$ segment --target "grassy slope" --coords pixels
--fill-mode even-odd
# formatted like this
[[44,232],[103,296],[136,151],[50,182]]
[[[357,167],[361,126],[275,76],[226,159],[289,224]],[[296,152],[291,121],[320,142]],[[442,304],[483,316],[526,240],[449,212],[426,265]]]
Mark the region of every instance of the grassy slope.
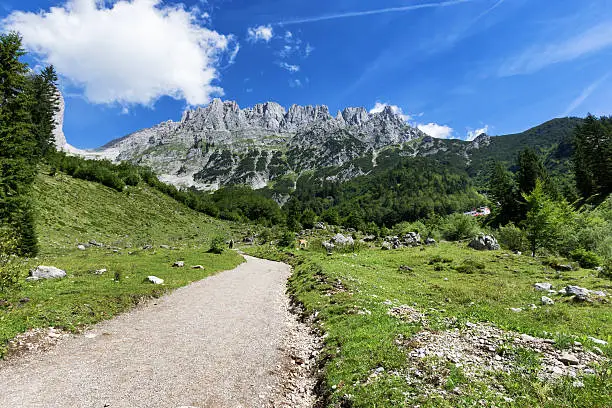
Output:
[[[462,382],[461,369],[451,368],[456,377],[439,386],[460,386],[462,395],[449,393],[446,400],[419,397],[422,393],[418,385],[409,385],[402,376],[413,363],[407,357],[407,352],[395,344],[399,334],[409,338],[423,328],[420,324],[407,324],[387,315],[389,301],[395,306],[403,304],[412,305],[426,315],[433,329],[446,330],[445,318],[457,317],[457,328],[468,322],[490,322],[505,329],[556,340],[558,347],[566,347],[575,340],[582,341],[586,348],[594,346],[585,336],[592,336],[612,342],[612,308],[609,303],[579,304],[558,299],[554,306],[530,310],[526,305],[539,304],[542,293],[533,289],[534,282],[551,282],[556,289],[572,284],[594,289],[610,288],[610,281],[598,278],[593,270],[580,270],[559,275],[532,258],[500,252],[479,252],[466,248],[464,244],[443,244],[436,247],[417,248],[392,251],[368,250],[353,254],[336,254],[330,258],[321,253],[300,252],[299,258],[306,262],[296,266],[289,289],[310,313],[318,312],[318,319],[327,334],[325,352],[326,357],[324,390],[328,392],[329,406],[378,407],[412,406],[431,407],[473,406],[482,398],[487,406],[603,407],[612,405],[612,385],[609,366],[584,380],[585,388],[573,388],[571,378],[553,385],[540,383],[536,378],[502,376],[490,380],[503,385],[514,402],[508,402],[493,393],[488,393],[482,384]],[[455,270],[466,258],[485,262],[485,272],[463,275]],[[377,367],[384,367],[387,373],[372,380],[367,379]],[[429,264],[435,256],[446,258],[450,263]],[[415,272],[400,272],[397,267],[403,264],[412,267]],[[608,358],[612,357],[612,346],[602,347]],[[527,309],[520,313],[509,311],[512,306]],[[333,290],[341,282],[347,291]],[[359,310],[368,310],[372,314],[358,314]],[[260,255],[271,256],[266,251],[260,250]],[[418,396],[406,397],[409,392]]]
[[[41,250],[41,254],[38,259],[26,261],[21,267],[24,279],[29,268],[38,265],[51,265],[67,270],[68,277],[60,280],[23,283],[16,289],[0,294],[0,299],[8,300],[9,306],[0,306],[0,357],[6,341],[29,328],[53,326],[74,330],[113,316],[136,304],[142,298],[160,295],[166,291],[205,277],[218,271],[232,268],[243,260],[234,251],[226,251],[221,256],[207,253],[211,238],[217,235],[230,237],[237,227],[195,212],[170,198],[147,187],[131,187],[121,193],[98,184],[76,179],[60,174],[54,177],[41,175],[37,178],[34,190]],[[85,243],[93,239],[108,246],[118,247],[118,253],[109,248],[89,247],[85,252],[76,249],[77,243]],[[155,275],[165,280],[165,285],[159,286],[144,282],[147,275]],[[171,264],[178,260],[185,260],[186,268],[172,268]],[[102,268],[109,269],[105,275],[95,275],[90,272]],[[192,270],[191,265],[203,265],[205,270]],[[154,249],[142,250],[144,244],[154,244]],[[160,249],[159,244],[166,244],[177,249]],[[30,299],[26,304],[18,301],[26,297]]]

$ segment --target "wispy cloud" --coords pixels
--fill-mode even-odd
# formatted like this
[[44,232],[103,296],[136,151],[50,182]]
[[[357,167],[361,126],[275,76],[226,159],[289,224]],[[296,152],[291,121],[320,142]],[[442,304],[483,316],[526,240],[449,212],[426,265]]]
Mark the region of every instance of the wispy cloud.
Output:
[[484,133],[484,134],[488,133],[489,128],[488,124],[483,127],[478,129],[472,130],[468,128],[467,131],[466,139],[464,140],[471,141],[475,139],[475,138]]
[[372,109],[370,109],[369,113],[379,113],[383,111],[387,106],[391,108],[391,111],[395,114],[400,116],[403,120],[408,121],[412,119],[412,116],[408,114],[404,114],[402,108],[396,105],[391,105],[386,103],[382,103],[378,101],[377,101]]
[[609,72],[602,77],[585,88],[577,98],[572,101],[565,111],[562,116],[565,117],[570,115],[588,99],[592,94],[594,92],[611,76]]
[[278,66],[279,65],[282,68],[292,73],[298,72],[300,70],[300,66],[286,63],[287,62],[279,62]]
[[460,4],[473,2],[475,0],[452,0],[440,2],[420,4],[405,6],[385,8],[370,10],[348,12],[331,14],[281,21],[277,24],[283,25],[287,25],[309,23],[331,20],[365,16],[379,14],[403,12],[412,11],[421,9],[447,7]]
[[502,77],[534,73],[548,66],[559,63],[566,62],[597,52],[612,46],[612,21],[606,21],[561,42],[532,47],[517,56],[514,56],[504,62],[498,72],[498,76]]
[[252,42],[256,42],[261,41],[268,42],[272,39],[274,35],[272,26],[268,25],[267,26],[261,25],[256,27],[250,27],[247,32],[247,39]]

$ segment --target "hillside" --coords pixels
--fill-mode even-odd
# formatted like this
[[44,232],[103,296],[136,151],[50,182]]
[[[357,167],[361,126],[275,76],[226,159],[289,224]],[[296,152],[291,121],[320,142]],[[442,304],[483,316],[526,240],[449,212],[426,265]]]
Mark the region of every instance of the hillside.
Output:
[[37,212],[37,231],[40,238],[41,248],[44,254],[52,254],[73,249],[80,243],[87,243],[92,240],[112,246],[125,247],[140,247],[147,244],[156,245],[164,244],[175,246],[190,244],[207,245],[212,237],[220,234],[229,236],[232,228],[229,224],[190,209],[164,194],[142,183],[137,186],[129,186],[122,192],[94,183],[70,177],[61,173],[51,177],[40,172],[34,185],[34,199]]
[[[218,220],[194,211],[143,183],[120,192],[97,183],[76,179],[61,173],[49,177],[48,172],[38,174],[33,189],[33,198],[36,215],[36,225],[41,253],[37,258],[20,260],[2,266],[4,274],[16,274],[17,285],[7,288],[0,287],[0,356],[22,352],[25,345],[18,342],[9,346],[7,342],[20,333],[29,332],[22,340],[28,342],[46,332],[48,327],[53,327],[60,333],[82,330],[99,321],[111,318],[147,298],[160,296],[170,290],[201,279],[222,270],[230,269],[244,261],[235,251],[225,251],[219,255],[208,252],[213,238],[228,239],[240,231],[240,225]],[[66,271],[67,278],[26,282],[27,271],[39,265],[53,266]],[[163,285],[155,285],[146,280],[149,275],[164,279]],[[185,268],[172,268],[175,261],[184,261]],[[43,335],[41,342],[51,341]],[[201,265],[202,269],[192,269],[196,265]]]

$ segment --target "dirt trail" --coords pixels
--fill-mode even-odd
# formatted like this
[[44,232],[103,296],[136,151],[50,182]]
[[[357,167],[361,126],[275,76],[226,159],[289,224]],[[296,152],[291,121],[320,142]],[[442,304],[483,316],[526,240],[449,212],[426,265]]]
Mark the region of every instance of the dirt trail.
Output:
[[[277,390],[291,388],[286,385],[288,353],[296,349],[286,343],[296,323],[287,311],[288,303],[285,294],[285,283],[291,269],[287,265],[246,256],[247,262],[234,269],[202,280],[109,321],[101,323],[83,335],[70,337],[48,352],[30,355],[0,364],[0,407],[23,408],[44,407],[130,408],[183,407],[263,407],[277,404],[281,400]],[[307,406],[311,397],[302,395],[298,406]]]

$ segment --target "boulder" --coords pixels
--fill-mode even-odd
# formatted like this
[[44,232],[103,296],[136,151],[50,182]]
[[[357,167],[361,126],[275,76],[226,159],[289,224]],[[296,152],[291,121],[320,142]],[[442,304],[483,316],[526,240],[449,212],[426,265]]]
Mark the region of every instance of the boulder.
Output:
[[29,276],[26,280],[32,281],[42,279],[51,279],[62,278],[66,276],[66,272],[58,268],[51,266],[39,266],[29,271]]
[[381,249],[384,250],[391,250],[392,248],[392,244],[390,242],[386,241],[385,240],[382,244]]
[[177,261],[171,266],[176,267],[184,267],[185,265],[184,261]]
[[417,246],[421,244],[421,237],[419,233],[417,232],[409,232],[403,236],[404,243],[409,246]]
[[324,223],[322,222],[317,222],[314,226],[315,229],[324,230],[326,229],[326,227]]
[[580,362],[578,358],[572,354],[566,353],[562,353],[558,358],[559,361],[566,365],[578,365]]
[[550,298],[546,296],[542,296],[541,299],[541,303],[544,305],[554,305],[554,301]]
[[77,247],[78,250],[85,251],[86,249],[85,245],[79,244]]
[[590,293],[588,289],[577,286],[576,286],[568,285],[570,286],[566,286],[564,291],[567,296],[575,296],[575,299],[583,301],[587,300]]
[[148,276],[147,278],[149,282],[153,283],[154,284],[163,284],[164,282],[164,280],[155,276]]
[[335,245],[331,242],[327,241],[323,241],[322,244],[322,246],[326,249],[328,253],[331,253],[335,247]]
[[548,283],[536,283],[535,285],[534,283],[534,288],[539,291],[549,291],[553,288],[552,284]]
[[478,250],[499,250],[500,246],[497,241],[494,237],[489,235],[480,234],[472,240],[468,245],[471,248]]
[[333,237],[330,241],[336,245],[339,246],[353,245],[354,241],[352,237],[350,236],[346,236],[342,234],[338,233]]
[[425,244],[428,245],[434,245],[436,244],[436,240],[430,237],[429,237],[425,240]]

